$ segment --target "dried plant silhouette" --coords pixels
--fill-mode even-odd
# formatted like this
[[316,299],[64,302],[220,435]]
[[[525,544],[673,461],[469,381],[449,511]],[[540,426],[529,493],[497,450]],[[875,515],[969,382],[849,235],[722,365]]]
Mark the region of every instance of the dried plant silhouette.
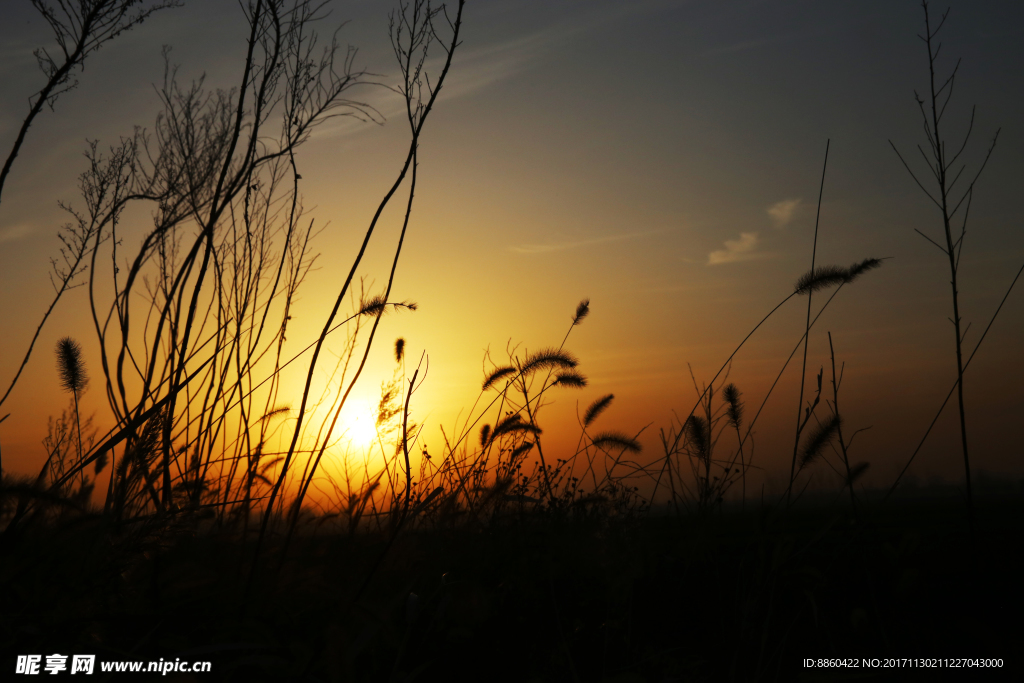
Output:
[[[801,367],[801,376],[797,406],[797,423],[791,464],[789,490],[791,491],[796,474],[797,453],[799,446],[801,434],[818,402],[817,397],[813,407],[804,409],[804,393],[806,378],[806,370],[812,307],[812,296],[815,288],[811,286],[802,287],[798,282],[797,290],[806,289],[807,299],[807,309],[805,331],[805,335],[803,339],[803,361]],[[809,276],[813,277],[818,272],[823,281],[830,275],[842,276],[839,272],[823,271],[816,271],[815,264],[817,253],[817,245],[821,206],[830,143],[830,139],[826,145],[825,158],[823,164],[812,247],[812,255]],[[820,397],[821,381],[819,374],[818,385],[818,396]],[[805,416],[801,422],[801,414],[805,411]]]
[[[87,2],[60,2],[55,6],[40,0],[32,0],[32,4],[52,31],[61,53],[55,57],[44,48],[38,48],[34,54],[39,67],[47,79],[45,85],[30,98],[30,109],[22,123],[0,171],[0,201],[11,170],[33,124],[45,105],[53,110],[59,97],[78,86],[76,73],[83,69],[87,58],[116,37],[138,25],[158,11],[181,5],[177,0],[158,0],[154,2],[141,2],[137,0],[94,0]],[[36,329],[22,362],[0,400],[0,408],[9,396],[28,362],[40,332],[59,301],[81,272],[93,237],[101,227],[97,222],[99,210],[87,218],[72,212],[76,222],[63,227],[60,237],[63,244],[60,263],[54,259],[51,279],[57,293]],[[95,146],[91,147],[93,165],[90,174],[83,177],[83,192],[89,192],[93,207],[109,207],[117,203],[105,198],[104,194],[115,182],[106,174],[115,169],[123,169],[126,161],[111,163],[102,170],[96,165]]]
[[928,50],[929,90],[923,99],[915,90],[915,98],[920,110],[928,146],[928,153],[918,144],[918,150],[927,163],[934,182],[930,191],[890,140],[890,144],[913,179],[939,211],[942,225],[939,242],[916,228],[917,233],[945,254],[949,264],[952,309],[957,377],[956,387],[958,403],[961,446],[964,465],[968,515],[973,537],[975,533],[975,510],[972,487],[963,381],[965,367],[963,345],[969,326],[962,328],[960,293],[958,279],[960,261],[975,186],[992,154],[999,134],[997,130],[982,161],[966,186],[956,187],[967,165],[959,161],[970,140],[974,124],[976,108],[972,108],[970,120],[959,147],[952,147],[947,151],[947,137],[940,125],[951,100],[960,63],[959,59],[945,80],[936,72],[941,43],[937,38],[949,14],[948,8],[933,28],[927,0],[922,0],[925,29],[920,37]]
[[[398,83],[358,68],[356,51],[316,32],[327,18],[326,5],[307,0],[249,0],[242,6],[248,37],[236,48],[242,74],[229,88],[184,79],[166,47],[156,120],[108,148],[89,142],[77,201],[61,204],[69,215],[52,275],[55,292],[0,403],[10,398],[59,299],[81,285],[91,330],[58,341],[55,389],[70,393],[70,404],[49,422],[37,475],[0,475],[0,647],[11,652],[97,651],[102,657],[210,658],[223,680],[390,681],[435,680],[787,680],[806,657],[921,650],[952,640],[965,649],[1009,647],[1012,635],[985,611],[1015,582],[1012,503],[975,509],[971,490],[962,377],[1018,279],[1014,280],[971,353],[964,359],[956,275],[974,183],[961,187],[938,130],[954,77],[936,89],[934,36],[924,3],[932,91],[921,103],[938,190],[930,195],[941,210],[951,271],[958,375],[960,422],[974,555],[951,551],[962,518],[942,505],[880,501],[862,486],[869,462],[856,459],[859,412],[845,397],[842,337],[827,332],[829,354],[806,387],[819,321],[843,290],[884,265],[881,257],[821,266],[818,235],[830,140],[826,146],[809,269],[777,294],[781,300],[745,335],[706,384],[689,368],[696,402],[657,431],[658,453],[642,448],[647,430],[623,395],[596,388],[575,349],[603,308],[584,297],[549,345],[513,344],[484,355],[476,400],[427,445],[429,356],[408,333],[381,350],[376,338],[419,307],[391,295],[409,232],[432,113],[450,77],[460,66],[464,5],[401,0],[387,23]],[[384,123],[363,93],[385,88],[402,102],[403,153],[349,254],[329,255],[338,281],[309,338],[300,338],[292,319],[326,222],[302,205],[302,149],[322,123],[337,116]],[[0,192],[34,119],[72,86],[87,55],[175,2],[32,2],[52,29],[63,56],[37,55],[48,84],[36,93],[0,178]],[[808,304],[791,349],[764,395],[738,378],[737,359],[754,334],[790,302],[805,295]],[[755,431],[773,393],[801,349],[797,418],[790,470],[765,497],[765,435]],[[381,384],[363,446],[349,437],[352,391],[373,380]],[[366,251],[382,239],[387,209],[402,223],[388,249],[386,285],[368,284]],[[550,404],[575,400],[575,426],[566,431]],[[369,379],[370,354],[394,360],[390,377]],[[79,411],[83,391],[105,403],[102,416]],[[777,449],[783,465],[791,450],[786,436]],[[975,556],[990,560],[982,582]]]

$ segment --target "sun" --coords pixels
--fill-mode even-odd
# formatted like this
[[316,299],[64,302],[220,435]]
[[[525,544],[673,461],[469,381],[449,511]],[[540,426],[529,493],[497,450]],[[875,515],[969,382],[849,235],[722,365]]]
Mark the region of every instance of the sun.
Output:
[[362,401],[355,400],[345,408],[346,417],[345,421],[346,437],[354,447],[365,447],[371,444],[377,437],[376,422],[376,415],[369,405]]

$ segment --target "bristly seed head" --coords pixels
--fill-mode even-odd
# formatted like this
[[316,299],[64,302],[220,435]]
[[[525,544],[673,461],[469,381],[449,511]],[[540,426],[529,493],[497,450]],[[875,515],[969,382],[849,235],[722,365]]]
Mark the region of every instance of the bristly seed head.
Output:
[[577,307],[572,323],[574,326],[579,324],[588,314],[590,301],[589,297],[588,297],[581,300]]
[[583,388],[587,386],[587,381],[585,377],[576,370],[568,370],[557,375],[555,380],[552,386],[560,386],[578,388]]
[[58,341],[56,349],[61,385],[66,390],[76,395],[82,392],[88,383],[88,377],[85,370],[81,347],[78,342],[69,337],[64,337]]
[[795,291],[799,294],[806,294],[828,288],[843,284],[847,281],[847,269],[839,266],[822,266],[806,273],[798,280],[795,286]]
[[528,432],[534,435],[542,434],[542,430],[534,424],[523,422],[519,414],[517,413],[511,415],[498,423],[490,433],[489,440],[494,441],[506,434]]
[[584,418],[584,427],[589,426],[608,406],[614,398],[614,394],[609,394],[594,401],[586,410]]
[[874,269],[881,265],[882,259],[868,258],[847,268],[839,266],[824,266],[805,273],[797,282],[795,286],[795,294],[805,294],[839,285],[851,283],[866,271]]
[[521,373],[524,377],[531,373],[539,370],[558,369],[570,370],[575,368],[578,364],[578,360],[569,352],[561,349],[547,348],[530,355],[520,369]]
[[369,298],[362,302],[359,310],[359,315],[382,315],[388,311],[388,306],[391,306],[393,310],[405,309],[414,311],[418,309],[417,303],[404,301],[398,302],[387,302],[383,293]]
[[741,424],[743,413],[743,406],[740,400],[741,393],[733,383],[729,383],[723,390],[723,399],[728,403],[727,414],[728,421],[733,425],[738,428]]
[[799,468],[802,469],[808,465],[820,455],[826,446],[836,435],[841,425],[841,420],[839,416],[833,413],[830,417],[816,427],[809,436],[805,444],[801,455]]
[[685,427],[688,437],[699,457],[703,459],[709,455],[709,431],[707,421],[701,417],[696,415],[692,415],[686,420]]
[[492,386],[497,382],[511,374],[515,373],[516,369],[510,366],[503,367],[497,368],[483,381],[482,390],[486,390]]
[[876,258],[868,258],[858,263],[851,265],[848,271],[847,278],[847,282],[851,282],[865,272],[877,268],[881,266],[883,260]]
[[638,441],[623,434],[616,432],[605,432],[595,436],[592,440],[592,444],[596,447],[614,447],[621,448],[625,451],[635,454],[641,452],[641,446]]

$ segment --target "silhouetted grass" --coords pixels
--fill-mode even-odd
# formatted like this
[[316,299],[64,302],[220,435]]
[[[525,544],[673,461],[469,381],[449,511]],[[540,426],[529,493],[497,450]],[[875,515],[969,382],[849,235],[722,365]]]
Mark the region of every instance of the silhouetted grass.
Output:
[[[589,298],[578,303],[561,343],[532,350],[515,346],[485,370],[477,400],[443,433],[443,447],[431,453],[421,441],[415,394],[426,374],[426,357],[407,369],[405,339],[394,342],[394,378],[382,384],[373,446],[340,459],[338,472],[320,467],[348,395],[362,371],[383,314],[417,306],[388,300],[415,193],[418,138],[441,83],[421,76],[442,10],[417,1],[392,17],[392,39],[402,71],[411,136],[406,162],[366,231],[364,250],[381,213],[408,174],[409,201],[388,284],[382,294],[351,293],[359,252],[318,339],[289,361],[281,356],[293,298],[310,265],[292,154],[305,129],[289,132],[279,153],[291,163],[264,170],[247,166],[227,196],[213,179],[238,167],[229,153],[200,170],[190,211],[208,216],[186,262],[176,261],[169,243],[187,213],[182,192],[154,167],[142,190],[162,193],[157,226],[131,267],[122,301],[153,258],[166,290],[148,303],[160,330],[133,348],[128,308],[114,307],[117,330],[99,327],[104,386],[116,424],[99,438],[77,407],[87,379],[79,345],[68,337],[58,344],[59,383],[72,394],[72,406],[51,422],[39,475],[0,477],[0,649],[5,653],[95,653],[102,659],[209,659],[216,680],[403,681],[749,681],[828,680],[833,672],[804,667],[805,658],[991,657],[1012,666],[1017,634],[1004,625],[1020,613],[1022,491],[983,500],[965,523],[955,498],[907,502],[853,489],[869,463],[851,463],[852,435],[839,405],[843,371],[829,337],[832,393],[822,400],[826,368],[819,369],[813,400],[804,400],[807,350],[814,325],[842,289],[883,263],[871,257],[848,267],[816,264],[817,226],[811,267],[738,345],[705,386],[692,376],[697,403],[660,432],[662,454],[643,454],[640,429],[614,428],[615,395],[587,396],[575,448],[557,450],[545,441],[545,405],[589,389],[583,363],[565,345],[591,312]],[[756,465],[753,428],[777,383],[802,344],[804,352],[792,469],[785,492],[768,500],[747,490],[748,475]],[[766,320],[793,298],[805,295],[809,306],[799,339],[753,417],[730,373],[735,356]],[[349,334],[328,388],[318,400],[310,386],[324,340],[344,324]],[[279,402],[279,371],[312,349],[298,413]],[[120,176],[137,150],[127,143],[104,167],[93,146],[85,186]],[[345,89],[327,51],[316,75],[331,87],[305,92],[306,102],[330,103]],[[204,114],[211,151],[238,142],[245,114],[240,107],[235,134]],[[806,493],[809,471],[828,464],[841,476],[838,491]],[[215,285],[209,297],[181,288],[194,264],[205,272],[212,259]],[[170,81],[162,92],[173,122],[193,96]],[[297,49],[314,6],[300,2],[289,26]],[[102,506],[95,503],[87,466],[111,475]],[[282,16],[252,14],[250,43],[276,25]],[[442,80],[458,42],[462,2],[447,45]],[[239,225],[221,223],[216,204],[245,216]],[[373,321],[361,358],[356,352],[363,319]],[[101,226],[80,226],[75,245],[102,233]],[[812,317],[811,295],[832,293]],[[860,669],[860,678],[883,678],[890,672]],[[275,199],[273,186],[287,180],[293,187]],[[275,433],[286,417],[292,426],[282,441]],[[281,323],[265,324],[276,300]],[[338,323],[346,294],[353,314]],[[267,246],[283,232],[279,257]],[[116,217],[120,204],[92,211]],[[304,75],[288,87],[309,87]]]
[[[910,656],[944,656],[952,648],[969,655],[1012,657],[1014,637],[998,618],[1020,609],[1017,570],[1024,549],[1016,529],[1022,511],[1019,498],[980,505],[984,551],[976,558],[963,551],[969,537],[957,500],[869,507],[863,524],[835,506],[797,504],[788,512],[755,511],[700,519],[659,515],[616,517],[594,502],[588,515],[558,518],[526,513],[481,523],[441,522],[442,508],[429,516],[436,527],[421,526],[400,535],[383,562],[376,562],[388,531],[354,534],[315,530],[315,519],[295,540],[280,570],[257,574],[250,603],[242,603],[243,561],[253,549],[235,534],[192,520],[139,520],[115,530],[101,515],[84,513],[4,539],[3,586],[13,587],[4,603],[0,639],[4,652],[95,652],[104,657],[211,659],[217,680],[297,680],[308,670],[309,680],[407,680],[417,671],[420,680],[564,681],[579,680],[794,680],[815,675],[800,668],[803,657],[880,656],[894,649]],[[272,538],[265,551],[271,565],[280,559],[281,542]],[[373,578],[358,597],[354,595],[370,573]]]
[[[644,496],[633,482],[655,476],[658,467],[636,464],[637,440],[616,431],[590,432],[614,406],[611,394],[595,399],[581,416],[578,450],[547,464],[528,459],[545,432],[538,421],[543,397],[580,388],[559,383],[557,371],[582,367],[564,348],[517,353],[485,379],[479,406],[439,454],[424,453],[418,478],[410,476],[409,392],[383,391],[379,428],[393,439],[383,471],[339,482],[333,510],[273,515],[258,564],[252,565],[256,541],[240,518],[242,503],[153,512],[160,418],[122,459],[111,511],[92,508],[85,485],[63,494],[43,476],[34,481],[3,479],[2,585],[6,588],[0,646],[7,652],[92,651],[107,659],[176,658],[213,661],[217,680],[687,681],[819,680],[801,661],[824,657],[945,656],[954,647],[967,656],[1011,658],[1013,636],[995,622],[1001,612],[1020,608],[1016,572],[1024,547],[1014,527],[1023,513],[1021,496],[986,501],[980,556],[962,552],[969,535],[955,499],[941,499],[922,507],[862,498],[857,510],[831,502],[797,500],[791,508],[763,501],[734,509],[722,497],[751,465],[738,447],[722,460],[714,455],[719,431],[734,433],[740,446],[744,407],[736,384],[704,392],[703,408],[684,422],[685,452],[694,464],[690,514],[681,492],[666,505]],[[838,400],[831,416],[809,430],[800,455],[800,469],[812,467],[839,433]],[[387,420],[399,420],[405,428],[387,433]],[[685,480],[674,467],[671,480],[679,487]]]

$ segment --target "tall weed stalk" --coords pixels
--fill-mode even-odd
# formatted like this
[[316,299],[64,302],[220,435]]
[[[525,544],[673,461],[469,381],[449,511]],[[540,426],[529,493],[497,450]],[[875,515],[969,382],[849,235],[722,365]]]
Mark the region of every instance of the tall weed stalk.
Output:
[[[922,0],[925,28],[924,34],[919,36],[927,48],[929,72],[929,91],[923,99],[915,90],[915,98],[921,114],[928,147],[928,154],[918,145],[918,149],[927,162],[934,182],[932,191],[926,187],[890,139],[890,144],[915,182],[937,209],[941,217],[942,232],[938,242],[919,230],[915,231],[944,254],[949,265],[954,340],[961,449],[964,464],[968,517],[972,541],[975,537],[975,509],[972,489],[966,414],[963,386],[964,362],[963,344],[967,329],[962,327],[958,279],[960,261],[975,185],[992,154],[999,134],[997,130],[982,162],[967,185],[961,189],[955,189],[967,164],[961,163],[957,171],[957,165],[970,139],[973,129],[976,108],[972,108],[970,122],[959,146],[947,149],[947,140],[940,125],[952,96],[960,60],[940,85],[936,70],[941,43],[936,40],[949,14],[948,8],[933,29],[927,0]],[[954,220],[959,220],[959,226],[954,227]],[[962,208],[963,214],[957,217]]]

